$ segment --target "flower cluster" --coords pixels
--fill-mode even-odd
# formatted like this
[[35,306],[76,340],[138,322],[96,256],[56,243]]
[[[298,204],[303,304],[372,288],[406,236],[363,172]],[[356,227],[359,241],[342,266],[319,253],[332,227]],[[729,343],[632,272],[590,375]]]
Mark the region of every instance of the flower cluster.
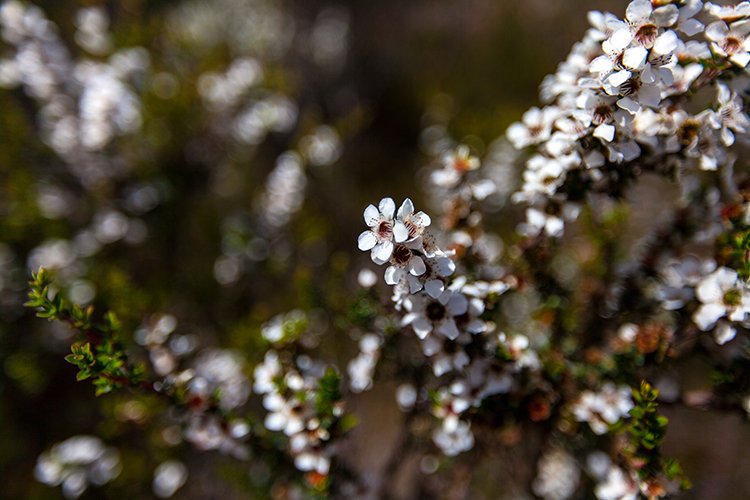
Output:
[[[544,80],[540,93],[547,106],[529,110],[520,122],[508,128],[507,136],[517,149],[527,148],[530,153],[523,176],[523,185],[513,198],[529,204],[524,232],[529,235],[542,233],[560,237],[565,220],[575,219],[578,211],[575,205],[583,191],[617,194],[623,182],[638,172],[618,166],[636,162],[639,167],[665,172],[667,164],[682,176],[692,176],[703,170],[731,169],[735,157],[727,148],[747,132],[749,123],[740,92],[744,80],[741,74],[750,59],[745,47],[749,24],[745,9],[724,8],[697,0],[684,0],[657,5],[648,0],[633,0],[628,6],[624,20],[610,13],[593,12],[588,16],[592,26],[555,73]],[[698,102],[699,111],[688,105],[695,90],[712,85],[715,99],[707,105]]]
[[313,471],[323,475],[328,475],[333,448],[329,444],[331,437],[330,431],[335,419],[343,415],[343,407],[337,396],[327,393],[325,387],[327,380],[335,376],[306,359],[301,363],[307,367],[302,370],[298,359],[295,367],[287,367],[278,353],[272,349],[265,353],[264,361],[256,366],[254,373],[254,389],[256,393],[263,396],[263,406],[268,412],[265,418],[264,425],[269,431],[282,431],[289,439],[289,450],[293,457],[295,466],[301,471]]
[[627,386],[616,387],[611,383],[605,383],[599,392],[586,391],[581,394],[579,399],[573,406],[572,411],[576,420],[580,422],[587,422],[594,433],[599,435],[607,433],[610,425],[615,424],[624,417],[628,416],[628,412],[634,407],[630,393],[631,389]]
[[85,492],[89,485],[101,486],[115,478],[119,475],[121,468],[119,454],[116,449],[107,446],[97,437],[85,435],[78,435],[56,444],[48,451],[44,452],[38,459],[34,473],[37,480],[47,485],[54,486],[62,485],[62,492],[66,499],[77,498]]
[[[71,172],[86,185],[95,185],[121,172],[105,159],[104,150],[116,137],[136,133],[141,127],[141,105],[134,84],[149,66],[148,52],[139,47],[119,50],[111,54],[105,63],[84,57],[77,61],[72,60],[67,49],[58,36],[55,27],[38,7],[14,0],[3,3],[0,9],[0,24],[3,40],[15,49],[14,57],[0,61],[0,85],[9,88],[20,86],[38,103],[43,139],[67,164]],[[107,34],[103,31],[108,23],[106,12],[98,7],[81,10],[79,17],[81,22],[94,19],[96,23],[80,31],[77,40],[86,47],[99,49],[106,54]]]
[[520,351],[510,356],[510,366],[495,356],[500,344],[505,352],[512,350],[504,334],[497,334],[493,323],[483,319],[487,298],[496,297],[509,289],[507,281],[470,281],[465,277],[453,277],[457,264],[450,258],[456,254],[442,250],[427,229],[432,220],[423,212],[416,212],[411,200],[406,199],[397,211],[392,198],[383,198],[377,208],[370,204],[363,215],[369,228],[359,236],[359,249],[370,252],[372,261],[380,265],[387,265],[384,278],[386,283],[394,287],[393,301],[402,314],[401,324],[411,328],[419,339],[423,355],[429,360],[434,376],[442,380],[432,413],[443,422],[433,435],[435,443],[449,456],[472,448],[474,441],[469,422],[459,417],[472,407],[480,405],[484,398],[510,390],[512,383],[509,373],[522,368]]

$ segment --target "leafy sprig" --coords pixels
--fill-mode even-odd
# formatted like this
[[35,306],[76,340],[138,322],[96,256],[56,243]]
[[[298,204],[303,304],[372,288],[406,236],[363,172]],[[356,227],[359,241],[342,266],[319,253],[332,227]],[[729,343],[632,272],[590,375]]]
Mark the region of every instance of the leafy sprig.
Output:
[[648,382],[642,381],[640,387],[631,391],[635,405],[630,412],[631,419],[627,429],[629,444],[626,450],[626,454],[640,478],[650,489],[654,495],[659,496],[667,489],[665,482],[678,482],[682,489],[690,488],[690,482],[685,476],[677,460],[662,455],[660,448],[666,434],[669,419],[658,413],[658,399],[659,391],[651,386]]
[[144,380],[145,368],[143,364],[130,362],[120,335],[122,326],[116,315],[111,311],[107,311],[100,320],[95,319],[93,306],[84,308],[77,304],[68,302],[63,296],[54,289],[53,277],[46,269],[40,268],[38,272],[32,274],[26,307],[35,308],[38,317],[65,323],[77,332],[77,338],[71,347],[71,353],[64,358],[78,368],[77,380],[92,379],[96,395],[106,394],[120,387],[147,388],[152,387]]

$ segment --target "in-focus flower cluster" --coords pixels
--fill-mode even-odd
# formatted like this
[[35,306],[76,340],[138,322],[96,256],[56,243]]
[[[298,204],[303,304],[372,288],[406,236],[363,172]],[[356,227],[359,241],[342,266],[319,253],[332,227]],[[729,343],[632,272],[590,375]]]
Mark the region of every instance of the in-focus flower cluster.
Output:
[[[367,206],[364,216],[369,229],[359,236],[359,249],[370,252],[372,260],[378,265],[387,265],[384,278],[386,283],[393,286],[393,302],[401,314],[401,325],[412,329],[419,340],[423,354],[428,359],[434,376],[440,379],[432,413],[442,421],[433,436],[435,443],[448,455],[455,455],[472,447],[474,443],[469,421],[460,417],[489,396],[509,391],[513,384],[511,374],[524,368],[522,360],[524,348],[513,350],[505,335],[495,332],[495,324],[482,318],[488,297],[495,298],[509,289],[508,283],[501,280],[491,282],[470,280],[463,276],[455,277],[456,265],[452,258],[456,254],[441,249],[434,236],[426,230],[432,219],[422,212],[416,212],[412,200],[406,199],[397,212],[392,198],[383,198],[377,208],[373,205]],[[495,354],[501,344],[508,353],[510,361],[498,359]],[[371,370],[376,358],[366,367]]]
[[[610,13],[590,12],[591,27],[554,74],[547,77],[540,88],[546,107],[529,109],[521,121],[508,128],[507,136],[516,148],[529,150],[521,188],[514,196],[515,201],[528,203],[527,222],[521,228],[526,235],[561,235],[565,221],[577,217],[576,203],[585,191],[616,194],[628,177],[636,175],[634,168],[618,166],[636,164],[641,168],[677,172],[684,180],[703,170],[731,169],[736,157],[728,148],[747,133],[749,124],[740,90],[746,81],[743,70],[750,59],[745,46],[749,27],[746,9],[725,8],[698,0],[653,3],[649,0],[634,0],[628,4],[624,20]],[[707,104],[690,98],[696,91],[711,85],[715,98]],[[622,168],[633,170],[623,176]]]

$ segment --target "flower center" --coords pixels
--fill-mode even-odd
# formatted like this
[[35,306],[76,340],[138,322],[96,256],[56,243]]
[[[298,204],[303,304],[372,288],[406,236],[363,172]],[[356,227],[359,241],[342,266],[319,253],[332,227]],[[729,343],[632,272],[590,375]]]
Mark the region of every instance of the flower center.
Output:
[[696,120],[686,120],[678,130],[677,135],[680,141],[680,143],[686,146],[691,145],[695,141],[698,136],[700,127],[700,123]]
[[446,309],[443,305],[438,302],[433,301],[425,308],[426,315],[428,319],[434,322],[442,319],[445,317]]
[[729,55],[732,55],[738,52],[743,45],[741,40],[734,36],[727,36],[724,40],[721,45],[722,49]]
[[658,29],[655,25],[651,24],[644,24],[637,30],[634,36],[636,41],[647,48],[651,48],[653,45],[658,35]]
[[638,77],[632,77],[622,84],[620,88],[621,92],[621,95],[626,96],[632,95],[638,92],[641,87],[641,83]]
[[378,226],[377,231],[378,237],[381,239],[389,239],[392,234],[392,227],[393,229],[392,223],[386,220],[381,220]]
[[724,293],[723,300],[724,304],[730,306],[735,306],[740,304],[741,298],[741,292],[737,289],[731,289]]
[[465,157],[458,157],[454,159],[453,168],[459,172],[465,172],[471,169],[469,159]]
[[611,107],[605,104],[601,103],[596,106],[594,110],[592,119],[593,123],[599,125],[607,122],[612,116],[612,111]]
[[392,254],[393,262],[397,265],[401,266],[405,266],[410,260],[412,255],[411,250],[403,245],[396,245]]

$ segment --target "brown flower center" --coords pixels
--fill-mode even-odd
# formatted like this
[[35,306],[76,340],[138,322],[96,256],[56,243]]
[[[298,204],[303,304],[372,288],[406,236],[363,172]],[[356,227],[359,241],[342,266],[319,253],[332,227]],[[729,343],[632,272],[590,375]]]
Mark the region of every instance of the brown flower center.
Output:
[[394,263],[401,266],[405,266],[409,261],[412,255],[411,250],[403,245],[396,245],[393,252],[392,257]]
[[433,301],[425,308],[427,318],[433,322],[438,321],[444,318],[446,314],[446,307],[439,303],[440,302]]
[[653,45],[658,35],[658,29],[655,25],[651,24],[645,24],[640,27],[636,32],[634,36],[635,40],[640,44],[647,48],[653,47]]
[[727,36],[724,40],[721,45],[722,49],[729,55],[734,55],[739,51],[743,44],[741,40],[734,36]]
[[392,233],[393,228],[392,223],[386,220],[381,220],[378,226],[377,231],[378,236],[382,239],[386,239],[390,237]]

